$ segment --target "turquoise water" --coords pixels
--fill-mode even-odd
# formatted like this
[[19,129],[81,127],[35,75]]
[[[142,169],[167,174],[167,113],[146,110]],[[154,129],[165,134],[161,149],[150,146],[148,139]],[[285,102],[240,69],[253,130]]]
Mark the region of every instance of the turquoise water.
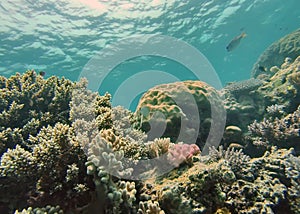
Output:
[[[46,72],[46,78],[52,75],[63,76],[72,80],[77,80],[84,67],[92,57],[108,45],[130,36],[145,34],[154,34],[170,36],[183,41],[196,48],[206,57],[214,68],[222,84],[233,81],[242,80],[249,78],[251,69],[258,57],[269,45],[283,36],[299,28],[300,18],[300,0],[252,0],[197,0],[186,1],[172,0],[142,0],[138,1],[122,0],[105,1],[101,0],[42,0],[38,1],[30,0],[5,0],[0,2],[0,42],[0,74],[8,77],[16,72],[23,72],[28,69],[42,70]],[[158,70],[166,72],[173,72],[180,79],[193,79],[186,67],[166,58],[158,57],[139,57],[123,62],[114,69],[116,79],[109,82],[100,89],[103,94],[105,90],[113,94],[118,85],[123,81],[122,74],[147,70]],[[236,36],[244,31],[247,35],[233,52],[226,52],[226,45]]]

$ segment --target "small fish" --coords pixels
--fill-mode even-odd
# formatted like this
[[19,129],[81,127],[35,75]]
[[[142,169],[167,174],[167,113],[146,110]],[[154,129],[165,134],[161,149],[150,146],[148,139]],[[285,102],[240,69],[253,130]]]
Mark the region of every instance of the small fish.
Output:
[[39,73],[40,76],[44,77],[46,73],[47,72],[41,71]]
[[141,119],[140,123],[140,127],[141,129],[144,121],[144,117],[147,118],[148,117],[150,112],[150,108],[146,106],[144,106],[140,109]]
[[238,36],[237,36],[231,40],[229,44],[226,46],[226,50],[229,52],[235,49],[239,44],[242,38],[246,37],[246,33],[242,32],[244,33],[242,33]]
[[264,66],[260,66],[258,67],[259,71],[264,72],[268,71],[267,70]]

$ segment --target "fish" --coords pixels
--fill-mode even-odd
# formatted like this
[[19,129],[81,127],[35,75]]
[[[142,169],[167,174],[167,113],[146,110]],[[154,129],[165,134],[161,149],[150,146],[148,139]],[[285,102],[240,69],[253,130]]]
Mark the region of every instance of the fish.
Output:
[[150,108],[146,106],[143,106],[140,110],[141,117],[140,126],[139,128],[141,129],[144,122],[144,118],[143,120],[144,116],[146,119],[148,117],[150,112]]
[[267,70],[264,66],[260,66],[259,65],[258,70],[262,72],[266,72]]
[[229,52],[233,50],[239,45],[242,38],[246,37],[246,33],[244,32],[239,35],[233,38],[230,42],[226,47],[226,50]]
[[39,74],[40,76],[44,77],[46,73],[45,71],[40,71]]

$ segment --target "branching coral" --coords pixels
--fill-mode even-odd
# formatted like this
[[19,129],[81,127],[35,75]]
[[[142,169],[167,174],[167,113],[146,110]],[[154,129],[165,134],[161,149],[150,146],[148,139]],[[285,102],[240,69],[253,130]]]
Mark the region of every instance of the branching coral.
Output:
[[270,106],[267,106],[266,111],[267,111],[267,115],[272,118],[280,118],[285,114],[284,110],[284,106],[282,105],[274,104]]
[[[1,82],[0,95],[1,99],[0,104],[0,136],[4,136],[0,140],[1,144],[0,149],[0,154],[6,151],[7,148],[13,148],[17,143],[26,147],[25,141],[28,139],[29,135],[36,135],[43,126],[52,125],[58,122],[70,124],[69,117],[69,104],[74,84],[70,81],[63,78],[59,79],[53,76],[45,80],[42,76],[37,75],[35,71],[31,70],[22,75],[18,73],[15,75],[8,78],[1,77]],[[18,132],[18,138],[7,138],[10,131]]]
[[[289,209],[293,209],[295,201],[299,200],[299,196],[294,197],[292,191],[289,191],[289,187],[293,179],[289,178],[290,176],[285,174],[291,171],[296,172],[297,170],[295,166],[299,160],[293,156],[294,150],[292,149],[286,150],[284,149],[278,150],[274,147],[272,147],[271,151],[265,153],[263,157],[251,159],[248,169],[248,171],[252,173],[253,177],[253,181],[249,182],[241,179],[237,180],[227,194],[229,195],[226,203],[232,213],[259,213],[263,212],[270,213],[294,213]],[[294,157],[298,160],[295,162]],[[291,197],[291,201],[287,199]],[[294,207],[300,208],[298,205]]]
[[250,138],[252,139],[254,145],[264,147],[268,149],[272,146],[277,146],[281,148],[285,148],[294,147],[297,153],[300,151],[300,105],[297,110],[293,113],[289,114],[285,117],[281,119],[276,118],[278,117],[268,119],[264,118],[262,122],[255,121],[248,127],[251,134]]
[[[84,165],[86,158],[79,144],[74,138],[72,130],[68,125],[58,123],[53,127],[49,126],[46,128],[42,128],[38,135],[29,137],[30,149],[26,150],[19,145],[14,149],[10,149],[2,155],[1,160],[0,176],[3,180],[2,186],[3,190],[13,188],[16,190],[12,191],[2,192],[0,196],[1,202],[8,203],[9,206],[15,208],[21,208],[27,205],[35,207],[41,207],[45,206],[50,202],[54,205],[59,205],[65,210],[74,209],[87,204],[90,197],[88,192],[94,188],[89,177],[84,176],[86,169]],[[22,204],[19,204],[15,201],[22,201]],[[18,188],[15,188],[16,185],[22,185]],[[84,187],[78,192],[80,186]],[[64,202],[63,198],[69,202]]]
[[216,162],[222,159],[226,161],[230,167],[231,169],[235,174],[237,178],[247,178],[247,171],[246,171],[249,165],[249,163],[250,157],[244,154],[243,154],[242,150],[236,150],[233,148],[227,148],[225,151],[221,145],[218,150],[217,148],[211,147],[210,149],[208,162]]
[[49,205],[43,208],[34,208],[30,207],[26,209],[24,209],[21,211],[15,211],[15,213],[13,214],[45,214],[43,213],[52,214],[62,214],[64,213],[63,210],[61,210],[59,206],[54,206],[56,207],[52,206]]
[[154,201],[154,202],[150,200],[145,202],[140,202],[139,204],[139,208],[137,213],[140,214],[165,214],[165,212],[159,207],[159,203],[156,201]]

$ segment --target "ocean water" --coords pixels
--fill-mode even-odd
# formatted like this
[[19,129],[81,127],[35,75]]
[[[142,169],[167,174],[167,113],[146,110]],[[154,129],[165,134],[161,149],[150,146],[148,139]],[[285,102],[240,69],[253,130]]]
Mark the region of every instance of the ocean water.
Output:
[[[52,75],[63,76],[72,80],[77,80],[85,69],[90,60],[102,54],[102,49],[117,48],[108,54],[113,58],[118,51],[119,42],[137,36],[158,35],[176,39],[185,43],[202,53],[214,70],[219,80],[221,85],[234,81],[248,79],[253,65],[263,51],[271,44],[283,36],[299,28],[300,18],[300,0],[251,0],[192,0],[188,1],[168,0],[59,0],[2,0],[0,4],[0,75],[9,76],[17,72],[23,72],[29,69],[46,72],[46,78]],[[144,85],[141,89],[129,97],[135,103],[140,95],[150,87],[161,82],[168,82],[161,73],[173,74],[176,80],[195,79],[187,66],[165,55],[148,56],[143,53],[132,58],[128,57],[136,47],[130,43],[126,47],[129,55],[124,57],[111,70],[105,81],[99,87],[100,94],[106,91],[114,94],[126,79],[140,72],[151,71],[161,71],[152,74],[157,80],[145,85],[152,77],[129,83],[133,85]],[[247,34],[241,41],[237,48],[230,52],[226,51],[226,47],[231,40],[243,32]],[[167,47],[159,44],[154,47],[160,52]],[[102,76],[100,67],[99,70],[93,71],[95,76]],[[181,54],[183,58],[187,56],[183,50]],[[130,103],[130,108],[134,108],[134,104]]]

